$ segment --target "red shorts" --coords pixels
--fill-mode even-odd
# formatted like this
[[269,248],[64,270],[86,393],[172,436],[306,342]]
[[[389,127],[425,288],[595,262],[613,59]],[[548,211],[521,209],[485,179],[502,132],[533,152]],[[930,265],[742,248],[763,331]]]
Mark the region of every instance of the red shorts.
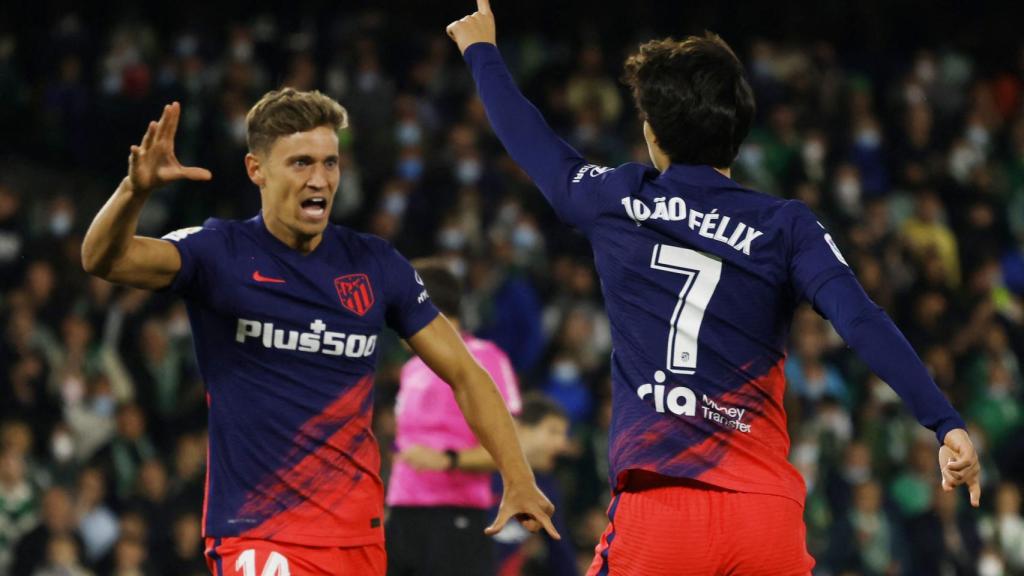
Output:
[[214,538],[206,537],[205,559],[213,576],[384,576],[386,572],[386,551],[383,543],[351,547],[313,547],[246,538]]
[[797,502],[781,496],[734,492],[693,481],[671,479],[657,475],[633,472],[625,490],[614,497],[608,509],[609,525],[602,537],[587,576],[644,576],[723,575],[728,574],[781,576],[810,574],[815,562],[807,551],[802,506]]

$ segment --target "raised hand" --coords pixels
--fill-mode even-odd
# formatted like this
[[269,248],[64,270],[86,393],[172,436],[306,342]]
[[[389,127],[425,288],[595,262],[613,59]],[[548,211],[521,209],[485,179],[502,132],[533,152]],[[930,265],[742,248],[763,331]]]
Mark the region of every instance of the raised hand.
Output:
[[533,482],[522,482],[517,484],[510,483],[505,485],[501,502],[497,516],[492,524],[485,529],[485,534],[492,536],[500,532],[510,519],[515,518],[527,529],[531,532],[536,532],[543,528],[551,537],[557,540],[562,539],[550,520],[556,508],[537,487]]
[[977,453],[966,431],[960,428],[949,431],[945,436],[943,445],[939,449],[939,463],[942,479],[942,487],[944,491],[951,491],[957,486],[963,484],[967,485],[970,496],[971,505],[975,508],[979,507],[981,491],[980,482],[980,465]]
[[180,104],[175,102],[165,106],[158,122],[150,122],[141,144],[131,146],[128,177],[133,190],[138,192],[147,193],[170,182],[182,179],[205,181],[212,178],[211,172],[203,168],[182,166],[175,156],[174,149],[174,139],[181,112]]
[[477,11],[450,24],[446,27],[446,32],[458,46],[460,52],[464,52],[472,44],[482,42],[496,44],[496,33],[494,17],[490,7],[489,0],[477,0]]

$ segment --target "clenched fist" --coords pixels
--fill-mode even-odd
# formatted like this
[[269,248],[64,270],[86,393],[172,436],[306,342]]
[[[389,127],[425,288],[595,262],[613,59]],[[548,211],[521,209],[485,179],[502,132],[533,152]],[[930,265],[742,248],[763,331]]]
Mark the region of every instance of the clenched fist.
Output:
[[446,29],[447,34],[454,40],[463,54],[470,45],[481,42],[496,44],[496,34],[494,18],[490,8],[489,0],[477,0],[477,11],[449,24]]

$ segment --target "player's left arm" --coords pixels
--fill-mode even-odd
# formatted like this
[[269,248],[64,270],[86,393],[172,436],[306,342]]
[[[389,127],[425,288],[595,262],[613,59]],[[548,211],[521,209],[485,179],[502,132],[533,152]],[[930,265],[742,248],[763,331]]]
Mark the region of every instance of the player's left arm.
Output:
[[[470,472],[493,472],[497,470],[496,463],[486,448],[479,444],[470,448],[449,452],[443,451],[420,445],[408,446],[395,456],[416,469],[423,470],[443,471],[452,469]],[[514,416],[519,414],[522,408],[522,404],[517,380],[509,359],[503,352],[495,352],[474,356],[494,381],[498,388],[508,409]]]
[[573,178],[587,165],[581,154],[563,140],[553,131],[537,108],[525,98],[516,85],[496,46],[495,20],[488,0],[477,0],[477,11],[449,25],[445,31],[457,45],[470,68],[480,97],[495,133],[515,162],[523,168],[549,201],[561,219],[571,225],[584,229],[594,216],[595,204],[592,198],[588,198],[587,187],[580,184],[580,178]]
[[872,371],[895,390],[920,423],[935,432],[940,445],[939,459],[943,488],[948,491],[961,484],[967,484],[973,507],[980,504],[980,465],[977,453],[966,431],[966,425],[929,375],[926,368],[912,347],[887,314],[869,298],[846,263],[831,237],[817,221],[812,212],[801,203],[790,203],[794,216],[792,221],[790,273],[796,291],[812,303],[817,311],[830,320],[836,330]]
[[517,436],[512,418],[499,391],[490,376],[471,355],[457,332],[443,315],[439,315],[426,326],[407,339],[409,345],[435,373],[451,386],[464,417],[483,447],[491,454],[502,476],[505,487],[497,518],[485,531],[490,536],[500,531],[510,518],[515,517],[533,532],[542,528],[555,538],[561,538],[550,520],[555,508],[538,488]]

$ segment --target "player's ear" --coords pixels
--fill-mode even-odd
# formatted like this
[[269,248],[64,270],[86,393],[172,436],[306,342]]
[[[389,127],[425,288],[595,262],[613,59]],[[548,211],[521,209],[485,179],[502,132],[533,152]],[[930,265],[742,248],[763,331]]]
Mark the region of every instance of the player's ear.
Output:
[[262,163],[258,155],[251,152],[245,156],[245,162],[247,173],[251,181],[259,187],[262,188],[265,183],[265,178],[263,171]]
[[647,141],[656,145],[658,144],[658,139],[651,126],[647,120],[644,120],[643,125],[643,133]]

